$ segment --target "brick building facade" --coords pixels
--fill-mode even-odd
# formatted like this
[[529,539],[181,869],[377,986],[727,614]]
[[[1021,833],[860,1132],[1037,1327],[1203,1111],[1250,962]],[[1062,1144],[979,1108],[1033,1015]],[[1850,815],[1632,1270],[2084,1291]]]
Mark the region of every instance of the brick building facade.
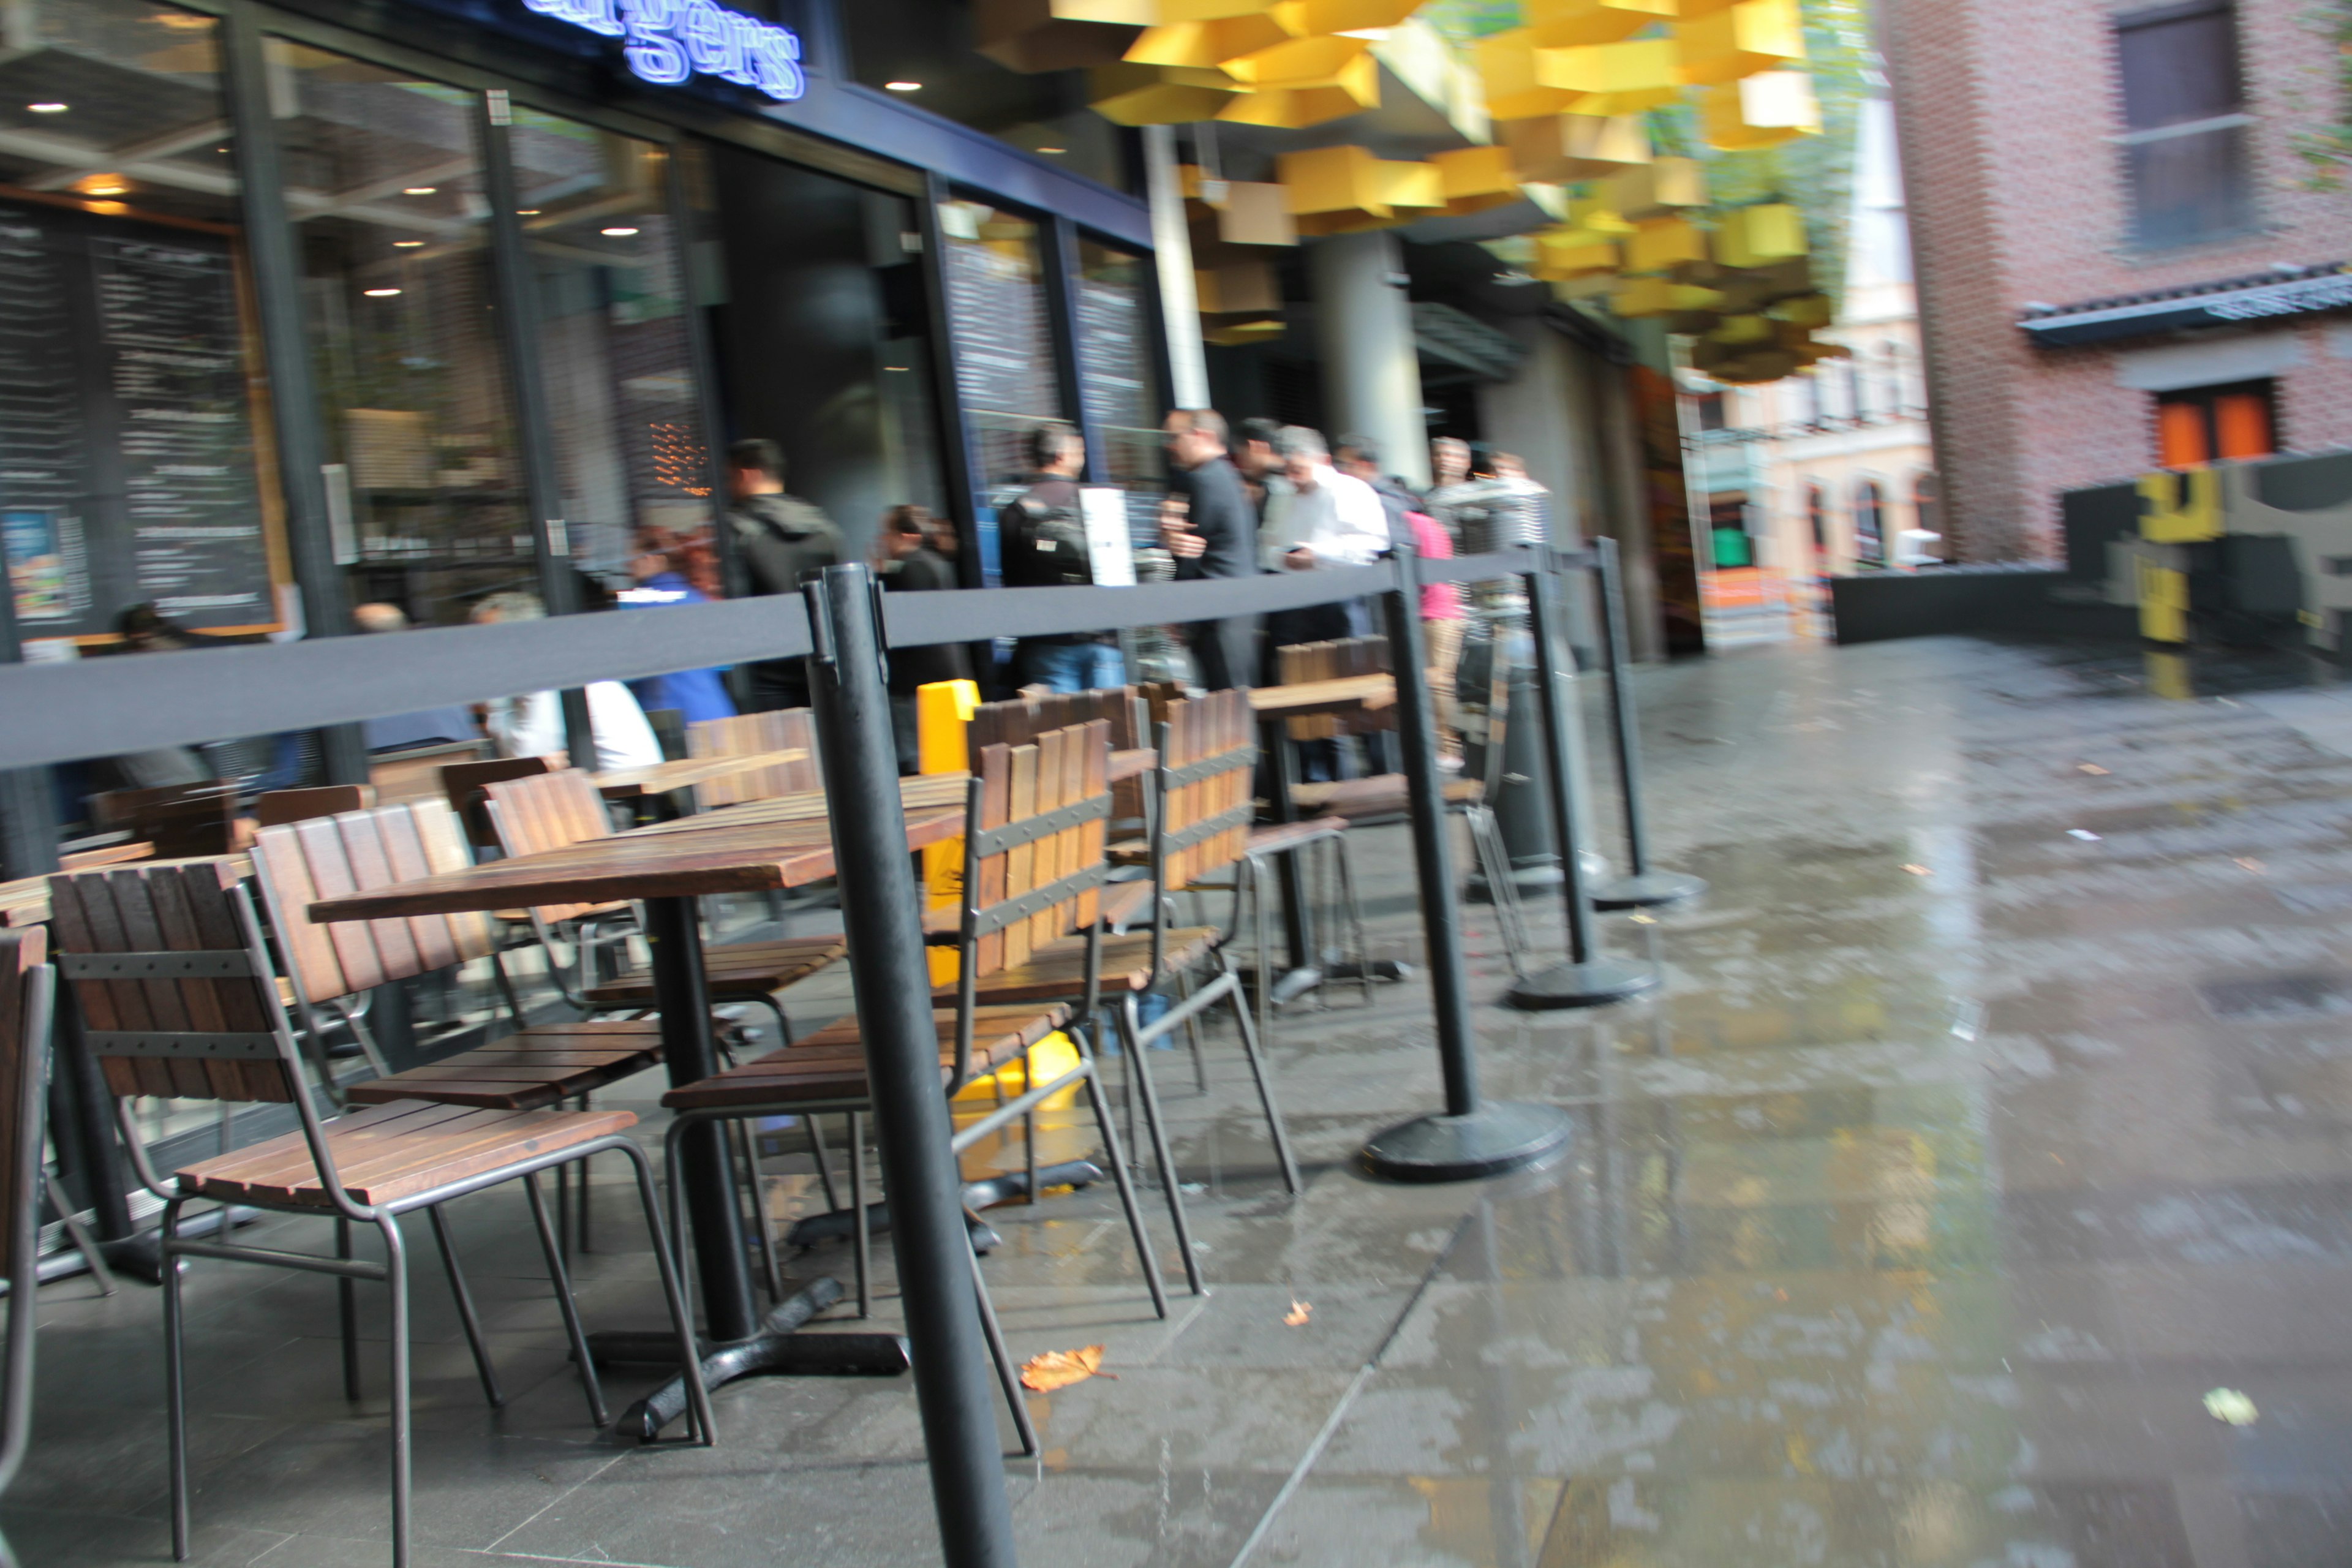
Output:
[[2310,189],[2296,140],[2337,114],[2335,47],[2309,0],[2200,0],[2152,6],[2141,0],[1882,0],[1880,13],[1909,198],[1935,438],[1950,528],[1963,560],[2056,559],[2059,491],[2141,474],[2194,449],[2200,428],[2230,457],[2265,438],[2280,451],[2352,447],[2352,196]]

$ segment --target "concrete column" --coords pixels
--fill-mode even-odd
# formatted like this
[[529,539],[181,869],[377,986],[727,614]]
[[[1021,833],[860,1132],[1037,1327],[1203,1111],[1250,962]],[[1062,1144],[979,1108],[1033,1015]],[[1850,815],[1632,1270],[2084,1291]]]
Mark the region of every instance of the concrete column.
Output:
[[1142,138],[1159,290],[1170,357],[1170,395],[1174,406],[1193,409],[1211,406],[1188,224],[1177,167],[1173,128],[1164,125],[1144,126]]
[[1399,242],[1391,232],[1376,231],[1324,238],[1312,244],[1307,259],[1318,346],[1321,352],[1328,438],[1358,433],[1380,443],[1384,468],[1420,489],[1430,483],[1428,444],[1415,337]]

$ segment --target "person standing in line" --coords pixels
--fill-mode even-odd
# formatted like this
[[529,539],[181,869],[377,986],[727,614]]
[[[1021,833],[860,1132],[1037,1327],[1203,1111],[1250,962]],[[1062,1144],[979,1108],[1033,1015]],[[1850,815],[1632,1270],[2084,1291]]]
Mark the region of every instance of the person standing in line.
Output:
[[[754,595],[798,594],[804,574],[842,563],[844,545],[840,531],[817,507],[786,493],[783,484],[784,463],[781,448],[772,440],[754,438],[734,442],[728,450],[730,507],[727,516]],[[750,665],[749,710],[761,711],[806,706],[809,700],[804,659],[760,660]]]
[[[1295,425],[1282,428],[1275,447],[1287,490],[1271,493],[1260,535],[1264,563],[1270,570],[1310,570],[1324,566],[1369,564],[1392,546],[1387,511],[1379,495],[1363,480],[1335,469],[1321,434]],[[1343,632],[1341,636],[1369,635],[1369,624]]]
[[[690,574],[691,540],[656,526],[640,529],[635,552],[628,565],[634,584],[615,595],[616,607],[626,610],[709,603],[712,597],[693,584]],[[644,710],[674,709],[688,724],[736,716],[737,708],[724,687],[722,670],[705,668],[642,678],[625,683]]]
[[[364,743],[371,752],[396,750],[424,745],[478,741],[480,731],[471,713],[464,706],[454,704],[412,713],[382,717],[362,721]],[[352,613],[354,626],[362,635],[386,635],[410,629],[408,616],[399,605],[386,602],[367,602],[353,606]]]
[[[1227,455],[1228,426],[1213,409],[1174,410],[1164,422],[1166,448],[1171,466],[1171,487],[1185,502],[1182,514],[1163,516],[1162,539],[1175,559],[1179,581],[1245,577],[1257,574],[1255,552],[1257,521],[1241,475]],[[1256,616],[1238,616],[1192,624],[1188,636],[1203,687],[1212,691],[1253,685],[1255,673]]]
[[[656,766],[665,760],[657,741],[634,695],[617,680],[590,682],[585,689],[595,753],[592,772]],[[568,754],[564,721],[558,692],[546,690],[492,700],[485,708],[484,727],[502,757],[553,756],[563,760]],[[470,617],[478,626],[541,619],[545,614],[541,599],[526,592],[504,592],[488,595],[475,605]]]
[[1472,452],[1469,443],[1452,437],[1439,437],[1431,441],[1433,485],[1425,494],[1421,510],[1429,514],[1458,546],[1463,531],[1457,509],[1472,501],[1482,488],[1471,481]]
[[[951,643],[893,648],[889,659],[889,694],[898,761],[901,774],[915,774],[920,768],[918,691],[926,684],[971,679],[966,647]],[[959,586],[954,565],[934,548],[930,516],[920,505],[894,506],[887,515],[877,545],[883,584],[887,592],[925,592],[952,590]]]
[[1381,473],[1380,447],[1370,437],[1348,435],[1334,445],[1334,466],[1342,473],[1362,479],[1379,496],[1389,521],[1392,545],[1413,544],[1416,536],[1406,517],[1421,508],[1421,500],[1398,478]]
[[[1456,771],[1462,767],[1464,755],[1456,712],[1455,679],[1465,632],[1462,592],[1457,584],[1424,583],[1421,590],[1420,618],[1423,624],[1427,661],[1426,674],[1435,710],[1440,767]],[[1453,544],[1443,527],[1423,510],[1408,511],[1406,521],[1414,532],[1416,552],[1425,560],[1446,560],[1454,557]]]
[[[1077,483],[1087,458],[1083,437],[1070,426],[1057,422],[1036,426],[1026,437],[1026,452],[1034,478],[1031,485],[999,514],[1003,582],[1007,587],[1091,584],[1093,578]],[[1020,638],[1013,656],[1016,684],[1045,686],[1057,693],[1111,688],[1125,684],[1124,661],[1114,633],[1077,632]]]

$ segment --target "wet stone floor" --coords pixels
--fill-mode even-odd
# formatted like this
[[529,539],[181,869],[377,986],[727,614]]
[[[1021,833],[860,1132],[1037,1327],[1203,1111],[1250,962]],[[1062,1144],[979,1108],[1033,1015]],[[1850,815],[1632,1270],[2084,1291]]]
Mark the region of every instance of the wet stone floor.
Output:
[[[1852,648],[1764,648],[1643,676],[1660,858],[1714,884],[1703,905],[1605,928],[1611,950],[1663,966],[1655,998],[1586,1016],[1481,1013],[1487,1091],[1567,1107],[1580,1138],[1552,1168],[1478,1186],[1384,1187],[1350,1165],[1366,1133],[1439,1100],[1424,991],[1412,982],[1286,1017],[1276,1056],[1307,1188],[1280,1190],[1229,1029],[1210,1036],[1206,1094],[1182,1055],[1158,1056],[1210,1294],[1153,1319],[1107,1187],[991,1211],[1004,1241],[985,1265],[1017,1356],[1101,1343],[1108,1375],[1030,1398],[1045,1454],[1004,1465],[1024,1564],[1756,1568],[2327,1568],[2352,1559],[2352,708],[2299,663],[2205,666],[1943,639]],[[452,1212],[511,1400],[487,1411],[423,1235],[417,1237],[418,1563],[914,1564],[939,1559],[910,1381],[797,1378],[741,1384],[719,1394],[720,1447],[640,1449],[589,1428],[517,1194],[470,1198]],[[197,1563],[326,1565],[387,1563],[381,1293],[362,1292],[369,1398],[341,1399],[329,1280],[200,1262],[189,1283]],[[43,1291],[37,1444],[0,1516],[28,1565],[168,1562],[158,1296],[138,1286],[106,1302],[76,1280]],[[653,1321],[648,1261],[615,1185],[599,1189],[598,1250],[579,1263],[591,1327]],[[1360,836],[1377,946],[1409,960],[1420,951],[1402,833]],[[1466,939],[1481,995],[1507,972],[1486,910]],[[818,1203],[805,1162],[783,1161],[770,1200],[787,1215]],[[1085,1150],[1089,1129],[1066,1114],[1047,1128],[1048,1155]],[[845,1005],[824,984],[792,998],[803,1025]],[[270,1220],[249,1234],[314,1247],[323,1226]],[[792,1260],[798,1278],[848,1268],[829,1247]],[[2243,1394],[2250,1423],[2208,1414],[2215,1390]]]

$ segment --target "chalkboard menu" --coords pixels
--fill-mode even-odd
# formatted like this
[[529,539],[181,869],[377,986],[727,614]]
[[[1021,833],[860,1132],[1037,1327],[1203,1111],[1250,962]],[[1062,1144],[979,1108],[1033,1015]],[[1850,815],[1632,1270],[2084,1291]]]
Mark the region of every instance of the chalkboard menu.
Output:
[[1131,286],[1085,279],[1077,285],[1076,302],[1080,343],[1081,391],[1089,422],[1100,428],[1156,428],[1160,421],[1150,397],[1150,384],[1146,370],[1146,335],[1140,290]]
[[945,268],[950,326],[955,351],[959,392],[966,410],[1035,420],[1061,417],[1043,286],[1029,256],[1006,254],[983,242],[951,238],[946,247]]
[[0,531],[24,638],[103,635],[124,606],[152,600],[163,614],[192,627],[259,629],[277,621],[244,361],[235,254],[226,236],[0,202]]

